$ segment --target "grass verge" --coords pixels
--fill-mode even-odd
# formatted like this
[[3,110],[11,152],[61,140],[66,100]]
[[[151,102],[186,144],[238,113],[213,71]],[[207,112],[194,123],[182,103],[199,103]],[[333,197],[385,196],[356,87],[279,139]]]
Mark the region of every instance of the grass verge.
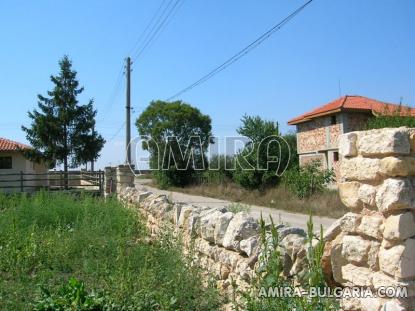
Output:
[[83,282],[88,291],[105,298],[105,306],[101,305],[93,310],[217,310],[221,299],[213,286],[202,284],[201,272],[195,267],[189,266],[189,258],[183,257],[179,241],[163,237],[149,243],[144,225],[133,211],[125,209],[115,200],[104,201],[84,195],[75,197],[67,194],[40,192],[33,196],[0,194],[0,310],[92,310],[84,307],[68,308],[56,307],[58,302],[52,299],[46,303],[45,293],[52,297],[70,280],[74,278]]
[[[230,182],[219,184],[206,184],[194,185],[183,187],[171,187],[167,190],[220,199],[251,205],[263,206],[298,213],[309,214],[311,209],[312,214],[316,216],[322,216],[336,218],[343,216],[348,211],[340,199],[337,190],[331,190],[327,189],[322,192],[317,193],[306,199],[300,199],[291,192],[283,185],[261,191],[259,190],[248,190]],[[154,182],[150,185],[157,187]]]

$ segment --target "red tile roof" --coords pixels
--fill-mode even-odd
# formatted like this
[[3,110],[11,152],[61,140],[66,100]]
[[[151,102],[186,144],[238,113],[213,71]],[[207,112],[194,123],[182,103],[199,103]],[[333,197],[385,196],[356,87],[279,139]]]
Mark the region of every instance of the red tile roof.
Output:
[[0,138],[0,151],[18,151],[22,149],[31,149],[31,147],[27,145],[4,138]]
[[[288,121],[288,124],[293,125],[311,120],[312,119],[324,115],[332,114],[341,111],[347,110],[367,112],[373,114],[386,112],[395,112],[400,105],[387,103],[365,97],[361,96],[354,96],[346,95],[335,100],[327,104],[317,108],[310,112],[301,115]],[[407,107],[409,114],[415,117],[415,108],[411,108]],[[402,114],[406,113],[406,108],[402,113]]]

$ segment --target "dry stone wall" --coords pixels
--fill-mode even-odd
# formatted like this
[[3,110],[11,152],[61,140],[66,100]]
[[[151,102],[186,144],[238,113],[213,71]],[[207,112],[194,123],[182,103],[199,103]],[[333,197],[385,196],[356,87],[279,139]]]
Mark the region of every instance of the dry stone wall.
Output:
[[346,287],[362,287],[377,293],[385,287],[401,288],[407,291],[409,297],[355,298],[343,299],[342,306],[344,310],[415,310],[415,129],[397,128],[346,133],[341,136],[339,142],[339,150],[341,158],[340,169],[339,193],[342,201],[351,211],[334,223],[326,233],[326,246],[323,261],[323,268],[330,284]]
[[[344,288],[360,288],[380,295],[379,290],[393,287],[407,293],[408,297],[350,297],[341,300],[341,309],[349,311],[380,311],[415,310],[415,129],[398,128],[346,133],[339,138],[340,166],[339,194],[343,202],[350,210],[324,233],[325,249],[321,264],[327,281],[330,286],[340,286]],[[229,293],[231,281],[234,281],[240,291],[248,287],[258,265],[258,258],[263,251],[260,246],[258,222],[245,213],[234,213],[225,208],[210,208],[169,202],[168,197],[132,187],[132,176],[128,177],[128,169],[122,168],[116,170],[117,180],[117,196],[130,207],[135,209],[146,217],[150,231],[154,235],[168,224],[178,233],[182,234],[186,246],[194,245],[195,254],[204,268],[216,277],[218,286]],[[302,229],[279,225],[280,249],[284,262],[284,275],[292,277],[303,275],[306,268],[305,259],[307,251],[305,233]]]
[[[119,197],[131,208],[135,209],[143,215],[152,235],[157,236],[158,231],[166,229],[166,224],[171,226],[174,231],[182,236],[186,249],[192,249],[201,267],[217,280],[217,286],[226,293],[231,294],[233,290],[231,284],[236,285],[238,290],[244,291],[248,288],[256,269],[261,250],[259,239],[259,226],[257,221],[244,212],[234,213],[224,208],[201,207],[185,204],[171,203],[165,195],[158,195],[144,190],[131,187],[123,187],[120,191]],[[305,256],[304,246],[306,233],[303,229],[291,227],[281,224],[277,226],[281,243],[281,252],[284,258],[284,269],[286,276],[303,273]]]

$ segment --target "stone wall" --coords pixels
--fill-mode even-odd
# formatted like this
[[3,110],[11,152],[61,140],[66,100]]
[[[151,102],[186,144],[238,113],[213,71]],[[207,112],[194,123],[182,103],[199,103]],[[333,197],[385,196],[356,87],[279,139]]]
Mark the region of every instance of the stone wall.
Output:
[[343,310],[415,310],[415,129],[399,128],[344,133],[339,140],[339,150],[341,158],[340,169],[339,193],[342,201],[351,211],[335,222],[326,234],[326,244],[323,268],[330,283],[347,287],[356,286],[368,289],[375,293],[383,287],[400,287],[408,291],[409,297],[344,299],[342,303]]
[[[127,187],[121,190],[119,197],[131,208],[135,209],[144,216],[151,234],[156,237],[158,232],[165,229],[166,225],[171,227],[174,232],[182,235],[186,251],[192,248],[200,264],[209,274],[215,278],[218,286],[223,292],[231,295],[233,291],[231,284],[236,285],[238,290],[243,291],[247,289],[254,275],[258,262],[258,258],[262,250],[259,244],[259,223],[245,212],[234,213],[225,208],[200,207],[186,204],[171,203],[165,195],[159,195],[140,189]],[[284,272],[286,276],[293,276],[299,273],[303,272],[305,256],[304,247],[306,234],[304,230],[279,224],[277,228],[279,232],[280,244],[280,250],[284,259]]]

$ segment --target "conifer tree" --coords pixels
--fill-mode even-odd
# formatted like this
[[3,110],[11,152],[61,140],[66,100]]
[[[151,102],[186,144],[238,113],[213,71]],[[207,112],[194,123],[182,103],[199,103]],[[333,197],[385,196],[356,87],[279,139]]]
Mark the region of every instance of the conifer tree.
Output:
[[28,153],[27,156],[36,160],[42,160],[51,167],[55,167],[56,165],[63,164],[65,175],[65,188],[68,188],[68,180],[67,176],[68,168],[76,167],[89,161],[96,159],[105,142],[101,135],[93,131],[95,123],[96,110],[93,107],[93,100],[90,100],[86,105],[79,104],[77,97],[83,92],[84,88],[79,86],[79,82],[76,77],[77,73],[72,67],[72,63],[68,56],[64,56],[59,62],[60,70],[59,75],[49,77],[54,85],[52,90],[47,92],[47,96],[38,95],[38,109],[28,113],[31,123],[30,127],[21,126],[28,140],[34,148],[35,152]]

